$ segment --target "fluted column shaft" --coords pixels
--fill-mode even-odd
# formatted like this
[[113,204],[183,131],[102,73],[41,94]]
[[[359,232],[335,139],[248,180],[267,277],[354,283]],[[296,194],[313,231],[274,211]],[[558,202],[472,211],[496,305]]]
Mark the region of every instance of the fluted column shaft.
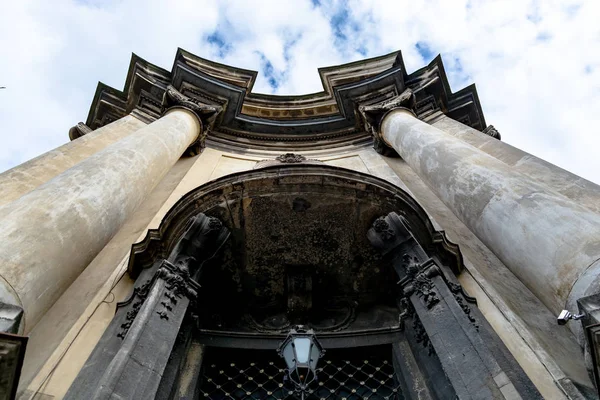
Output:
[[599,291],[597,278],[600,267],[600,215],[516,171],[506,164],[461,140],[417,119],[409,110],[397,109],[387,114],[382,120],[381,131],[383,138],[435,192],[438,196],[505,264],[520,279],[553,311],[558,312],[567,305],[576,310],[574,301],[584,295]]
[[0,174],[0,207],[31,191],[90,156],[141,128],[147,124],[133,116],[128,115],[75,140],[69,142]]
[[26,330],[31,329],[43,314],[56,300],[106,244],[146,196],[171,168],[187,148],[200,134],[202,124],[194,113],[183,109],[172,109],[165,116],[95,154],[18,199],[0,208],[0,219],[2,226],[0,233],[0,300],[20,305],[25,311]]

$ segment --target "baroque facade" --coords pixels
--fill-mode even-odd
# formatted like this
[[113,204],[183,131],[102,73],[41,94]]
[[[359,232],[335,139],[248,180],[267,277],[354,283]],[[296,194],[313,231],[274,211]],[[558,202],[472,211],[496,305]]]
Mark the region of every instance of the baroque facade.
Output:
[[[2,395],[28,399],[80,398],[343,399],[574,399],[597,398],[594,377],[600,245],[600,187],[501,141],[500,133],[485,121],[474,85],[451,92],[440,56],[418,71],[407,73],[400,52],[348,64],[319,69],[324,91],[302,96],[273,96],[251,92],[257,73],[208,61],[180,49],[170,72],[133,55],[123,92],[99,83],[87,120],[69,130],[70,142],[0,175],[0,308]],[[310,365],[301,370],[300,342],[311,343]]]

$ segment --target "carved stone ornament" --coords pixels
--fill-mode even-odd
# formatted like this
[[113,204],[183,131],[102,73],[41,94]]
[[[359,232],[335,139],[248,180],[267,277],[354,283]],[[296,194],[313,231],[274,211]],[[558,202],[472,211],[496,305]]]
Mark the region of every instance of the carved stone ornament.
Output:
[[125,318],[125,322],[121,324],[117,337],[124,339],[139,311],[147,296],[151,286],[153,279],[145,281],[141,286],[134,288],[131,297],[125,302],[121,304],[125,304],[123,305],[133,302],[131,310],[127,312]]
[[[396,96],[374,104],[364,105],[359,106],[358,110],[363,120],[365,130],[373,136],[374,142],[374,147],[377,152],[384,155],[389,155],[387,150],[385,149],[390,147],[386,145],[381,136],[380,125],[383,118],[386,113],[396,108],[402,107],[410,109],[414,109],[416,102],[413,92],[409,87],[400,94]],[[388,149],[392,151],[394,149]]]
[[282,163],[300,163],[307,160],[306,157],[303,156],[299,154],[291,153],[286,153],[276,157],[277,158],[275,159]]
[[406,321],[409,319],[413,321],[412,326],[415,334],[415,338],[417,343],[421,343],[424,348],[427,348],[429,356],[435,354],[435,350],[427,333],[422,323],[416,313],[412,305],[407,297],[405,297],[400,300],[400,307],[402,311],[399,317],[400,321],[400,328],[404,331],[406,327]]
[[454,297],[456,301],[466,315],[469,320],[473,325],[479,332],[479,326],[476,322],[475,317],[471,314],[471,310],[468,304],[465,303],[465,301],[470,303],[477,304],[476,299],[466,294],[464,290],[461,285],[451,282],[447,282],[448,286]]
[[482,131],[483,133],[496,139],[501,140],[501,135],[497,129],[492,125],[489,125]]
[[198,117],[202,123],[202,131],[197,139],[190,146],[187,151],[188,155],[195,155],[200,153],[205,147],[205,140],[209,132],[213,128],[218,115],[223,111],[222,106],[205,104],[199,101],[186,96],[180,92],[171,85],[169,85],[166,90],[164,95],[163,102],[165,106],[165,110],[175,107],[181,107],[193,112]]
[[302,155],[294,153],[286,153],[276,157],[275,159],[267,159],[258,161],[256,165],[252,169],[257,169],[276,165],[285,164],[322,164],[321,160],[313,159],[309,159]]
[[396,234],[385,219],[385,217],[379,217],[373,224],[373,228],[381,237],[385,241],[389,241],[395,238]]
[[430,259],[423,263],[419,263],[416,257],[412,257],[405,253],[402,258],[402,266],[406,273],[406,277],[399,282],[404,287],[403,292],[406,297],[408,297],[415,293],[419,296],[427,308],[430,309],[440,301],[436,292],[431,278],[439,274],[439,270],[435,263]]
[[162,278],[165,282],[167,291],[169,292],[177,298],[187,297],[191,301],[195,301],[197,297],[197,292],[194,288],[187,264],[194,261],[193,257],[189,257],[191,259],[178,261],[176,264],[172,264],[166,260],[164,260],[162,265],[157,272],[159,278]]

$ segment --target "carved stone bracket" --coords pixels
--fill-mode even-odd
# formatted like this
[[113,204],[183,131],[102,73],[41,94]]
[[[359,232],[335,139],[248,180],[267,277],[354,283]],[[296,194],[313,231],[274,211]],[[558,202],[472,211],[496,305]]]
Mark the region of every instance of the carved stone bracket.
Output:
[[412,90],[408,88],[403,92],[396,96],[374,104],[360,105],[358,110],[363,120],[365,130],[372,135],[374,142],[374,147],[377,152],[383,155],[389,156],[395,154],[395,151],[385,143],[381,135],[380,125],[385,115],[392,110],[401,107],[413,110],[416,104],[415,97]]
[[180,92],[171,85],[169,85],[166,90],[163,99],[163,103],[165,111],[177,107],[186,109],[192,112],[198,117],[201,122],[201,132],[198,138],[190,146],[187,151],[187,154],[192,156],[201,153],[205,146],[205,141],[210,131],[213,127],[218,116],[223,110],[222,106],[206,104],[185,95]]
[[492,125],[488,125],[482,132],[487,135],[499,140],[501,140],[501,135],[499,131]]

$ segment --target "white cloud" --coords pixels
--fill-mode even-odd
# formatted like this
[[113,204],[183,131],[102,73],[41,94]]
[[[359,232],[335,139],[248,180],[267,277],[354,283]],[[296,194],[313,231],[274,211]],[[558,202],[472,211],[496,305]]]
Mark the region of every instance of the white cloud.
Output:
[[[37,1],[4,2],[0,8],[0,86],[8,86],[0,92],[0,170],[6,169],[66,142],[69,127],[85,119],[98,80],[122,89],[132,51],[167,70],[171,68],[176,48],[181,47],[200,56],[241,67],[260,71],[254,91],[283,94],[303,94],[322,90],[317,68],[379,55],[401,49],[409,72],[429,62],[415,46],[419,42],[433,54],[442,53],[453,91],[475,81],[487,120],[501,131],[503,140],[595,182],[600,182],[600,140],[596,132],[600,124],[600,4],[596,1],[522,1],[434,0],[425,2],[372,0],[324,1],[297,1],[265,0],[260,2],[236,1],[112,1],[106,2],[57,0],[51,2]],[[224,50],[207,41],[207,37],[217,31],[229,46]],[[262,55],[271,63],[277,86],[270,85]]]

